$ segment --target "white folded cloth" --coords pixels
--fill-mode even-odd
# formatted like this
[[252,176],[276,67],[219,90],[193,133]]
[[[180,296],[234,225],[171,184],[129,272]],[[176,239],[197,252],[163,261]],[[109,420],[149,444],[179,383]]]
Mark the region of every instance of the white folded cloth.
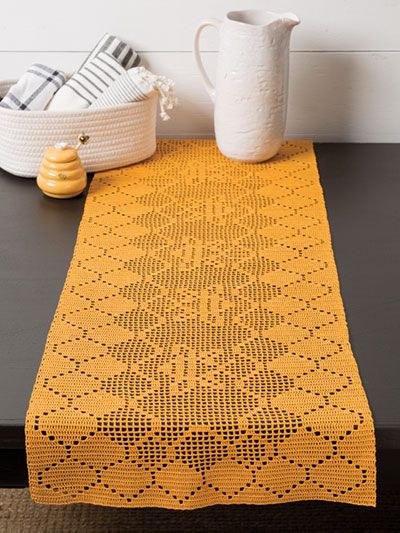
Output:
[[120,76],[124,73],[127,73],[125,69],[115,57],[105,52],[100,52],[90,60],[86,61],[79,71],[74,74],[54,96],[46,109],[53,111],[68,111],[79,110],[87,108]]
[[103,52],[107,53],[113,56],[126,70],[140,65],[140,56],[129,45],[118,38],[108,33],[106,33],[100,40],[86,59],[80,68],[81,68],[89,61],[90,61],[100,53]]
[[6,95],[0,102],[0,107],[16,110],[44,110],[56,92],[65,82],[66,78],[64,73],[44,65],[36,63],[30,66],[30,67],[15,84],[11,87]]
[[139,101],[143,100],[148,98],[150,94],[156,91],[159,93],[159,97],[161,112],[160,114],[164,121],[170,118],[166,111],[173,109],[177,101],[174,92],[174,82],[166,77],[154,75],[143,67],[135,67],[121,74],[103,93],[99,98],[94,101],[90,107],[92,109],[106,108]]

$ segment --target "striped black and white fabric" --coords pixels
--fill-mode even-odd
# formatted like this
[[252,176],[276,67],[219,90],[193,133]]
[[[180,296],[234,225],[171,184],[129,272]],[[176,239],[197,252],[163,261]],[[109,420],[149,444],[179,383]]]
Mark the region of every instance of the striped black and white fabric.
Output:
[[60,71],[38,63],[35,63],[23,74],[16,84],[11,87],[6,95],[0,102],[0,107],[16,110],[23,110],[27,111],[44,110],[55,94],[65,82],[66,78],[64,73]]
[[117,78],[126,73],[125,69],[121,64],[114,56],[104,52],[100,52],[90,60],[86,61],[79,71],[75,73],[55,95],[51,101],[47,109],[54,111],[66,111],[79,110],[87,108],[103,94]]
[[99,98],[95,100],[91,106],[91,108],[107,108],[147,99],[149,94],[154,91],[153,87],[144,80],[137,68],[133,68],[125,72],[114,81],[110,86]]
[[111,107],[141,101],[147,99],[152,93],[157,92],[160,106],[160,115],[163,120],[167,120],[170,118],[167,111],[173,109],[177,102],[175,95],[174,82],[166,77],[156,75],[141,66],[130,69],[117,78],[104,92],[99,98],[94,101],[90,108],[97,109]]
[[83,64],[80,68],[84,67],[87,62],[90,61],[100,53],[103,52],[110,54],[127,70],[140,65],[140,56],[127,44],[115,36],[106,33],[100,40]]

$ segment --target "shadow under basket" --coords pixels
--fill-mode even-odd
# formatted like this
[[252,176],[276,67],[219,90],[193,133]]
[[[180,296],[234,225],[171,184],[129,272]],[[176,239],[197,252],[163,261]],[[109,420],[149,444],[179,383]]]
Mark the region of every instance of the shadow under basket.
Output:
[[[77,111],[29,111],[11,110],[0,107],[0,167],[15,175],[23,177],[37,177],[45,149],[59,142],[65,142],[75,147],[81,132],[89,135],[91,141],[80,150],[80,157],[87,172],[101,171],[133,164],[150,157],[156,149],[156,124],[158,96],[155,92],[147,100],[104,109],[88,109]],[[5,96],[8,90],[16,81],[0,81],[0,98]]]

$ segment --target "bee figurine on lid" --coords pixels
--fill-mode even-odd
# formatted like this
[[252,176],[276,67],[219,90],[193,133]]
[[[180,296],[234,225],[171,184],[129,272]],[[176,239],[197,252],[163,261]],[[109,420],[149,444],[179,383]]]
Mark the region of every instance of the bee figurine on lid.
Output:
[[81,134],[76,147],[72,147],[64,143],[58,143],[53,147],[48,148],[44,155],[37,180],[37,184],[44,194],[51,197],[61,199],[71,198],[81,194],[86,187],[87,183],[87,175],[78,154],[78,149],[89,141],[89,136]]

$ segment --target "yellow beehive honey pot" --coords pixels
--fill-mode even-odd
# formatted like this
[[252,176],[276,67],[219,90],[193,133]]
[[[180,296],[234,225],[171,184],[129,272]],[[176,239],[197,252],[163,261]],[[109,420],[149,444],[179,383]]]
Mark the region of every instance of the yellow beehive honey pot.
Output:
[[80,134],[77,147],[72,147],[64,143],[59,143],[54,146],[47,149],[44,155],[37,180],[37,184],[44,194],[53,198],[64,199],[75,197],[83,192],[87,184],[87,175],[78,154],[78,150],[80,146],[86,144],[89,140],[88,135]]

